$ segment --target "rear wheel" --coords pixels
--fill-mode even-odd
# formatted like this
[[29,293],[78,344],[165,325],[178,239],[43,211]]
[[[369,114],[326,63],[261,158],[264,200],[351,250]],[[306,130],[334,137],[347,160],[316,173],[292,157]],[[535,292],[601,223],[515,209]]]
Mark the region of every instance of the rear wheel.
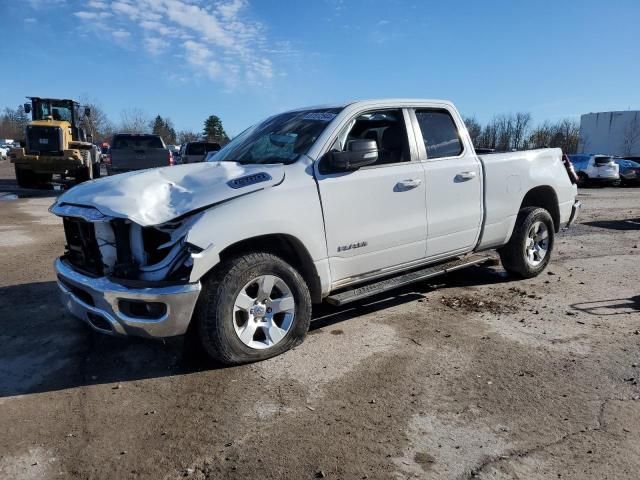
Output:
[[510,273],[523,278],[532,278],[542,272],[549,262],[554,244],[554,223],[548,211],[542,208],[526,207],[519,212],[511,238],[507,244],[498,251],[504,268]]
[[266,359],[284,352],[300,344],[306,335],[311,317],[311,299],[307,285],[296,270],[279,257],[265,253],[252,253],[233,258],[220,265],[205,281],[193,318],[196,335],[207,354],[215,360],[225,364],[238,364]]
[[92,178],[95,179],[100,178],[101,174],[101,172],[100,167],[101,169],[100,163],[96,163],[92,164]]
[[31,170],[20,168],[16,165],[15,168],[15,175],[18,186],[25,188],[32,188],[37,186],[37,174]]

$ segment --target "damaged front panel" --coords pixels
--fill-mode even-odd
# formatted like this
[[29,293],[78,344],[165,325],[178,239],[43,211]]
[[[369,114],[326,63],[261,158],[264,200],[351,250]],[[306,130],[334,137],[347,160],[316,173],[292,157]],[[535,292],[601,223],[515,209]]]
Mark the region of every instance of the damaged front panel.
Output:
[[109,217],[97,214],[90,208],[61,205],[53,205],[52,212],[62,217],[64,225],[67,242],[64,258],[77,269],[93,276],[105,276],[114,281],[145,281],[188,282],[193,262],[192,253],[197,253],[201,250],[185,242],[186,234],[203,213],[197,213],[193,215],[157,226],[143,227],[126,219]]

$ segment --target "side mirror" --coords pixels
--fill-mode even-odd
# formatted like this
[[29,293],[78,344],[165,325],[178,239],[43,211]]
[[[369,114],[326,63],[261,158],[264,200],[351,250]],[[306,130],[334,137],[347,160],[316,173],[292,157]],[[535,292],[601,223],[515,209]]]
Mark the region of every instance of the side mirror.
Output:
[[84,110],[84,114],[86,117],[90,117],[91,113],[91,111],[90,107],[85,107]]
[[344,171],[351,171],[356,170],[364,166],[374,164],[378,159],[378,149],[376,141],[371,139],[360,139],[350,141],[347,145],[347,151],[341,152],[337,152],[333,151],[328,153],[328,164],[331,170]]
[[31,112],[31,105],[30,103],[26,103],[23,105],[25,113],[27,113],[27,114]]

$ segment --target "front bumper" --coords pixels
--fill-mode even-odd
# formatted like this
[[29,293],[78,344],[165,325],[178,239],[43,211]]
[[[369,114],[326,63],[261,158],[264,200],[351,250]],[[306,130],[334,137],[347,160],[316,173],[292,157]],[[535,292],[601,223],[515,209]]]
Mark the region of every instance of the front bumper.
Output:
[[27,154],[23,148],[13,149],[10,154],[11,162],[20,168],[28,169],[37,173],[50,174],[56,174],[69,172],[84,164],[83,158],[79,150],[75,149],[68,149],[63,151],[62,155],[37,155]]
[[568,227],[572,225],[574,223],[578,216],[582,205],[580,201],[576,200],[574,203],[569,220],[566,226]]
[[[200,283],[148,288],[133,289],[113,282],[105,277],[94,278],[77,272],[64,259],[58,258],[54,263],[63,304],[72,314],[85,322],[95,330],[103,333],[120,336],[137,336],[151,338],[161,338],[179,335],[186,333],[201,287]],[[121,308],[121,302],[162,303],[167,309],[157,318],[142,318],[125,314]]]

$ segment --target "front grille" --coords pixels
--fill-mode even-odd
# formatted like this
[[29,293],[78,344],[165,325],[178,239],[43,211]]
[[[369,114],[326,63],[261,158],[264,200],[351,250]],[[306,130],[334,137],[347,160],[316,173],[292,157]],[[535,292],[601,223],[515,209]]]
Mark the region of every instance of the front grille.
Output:
[[60,144],[61,138],[61,130],[59,127],[35,125],[29,125],[27,128],[27,144],[28,152],[32,154],[38,152],[41,154],[62,154],[63,148]]
[[63,222],[67,244],[67,249],[65,257],[73,266],[84,272],[97,276],[103,276],[103,266],[102,259],[96,238],[94,224],[78,218],[64,217]]

